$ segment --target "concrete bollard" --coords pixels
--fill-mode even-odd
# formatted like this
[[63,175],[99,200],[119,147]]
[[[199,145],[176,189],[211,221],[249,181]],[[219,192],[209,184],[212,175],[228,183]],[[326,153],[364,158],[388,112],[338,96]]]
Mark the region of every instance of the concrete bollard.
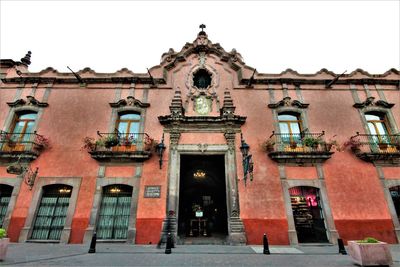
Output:
[[338,240],[339,252],[339,253],[343,255],[347,255],[347,253],[344,246],[343,240],[339,238]]
[[171,252],[172,244],[172,239],[171,234],[169,231],[167,238],[166,245],[165,254],[171,254],[172,250]]
[[96,243],[97,239],[96,232],[94,232],[94,233],[91,240],[90,247],[88,253],[95,253],[96,251],[95,246],[96,248]]
[[266,233],[264,233],[263,240],[263,254],[270,254],[269,246],[267,237]]

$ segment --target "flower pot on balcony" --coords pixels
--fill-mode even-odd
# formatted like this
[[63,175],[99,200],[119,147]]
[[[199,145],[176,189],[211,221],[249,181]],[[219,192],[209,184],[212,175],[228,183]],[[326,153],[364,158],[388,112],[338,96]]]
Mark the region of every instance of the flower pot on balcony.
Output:
[[290,142],[290,148],[292,149],[296,149],[297,147],[297,143],[295,142]]
[[388,144],[386,143],[378,143],[379,149],[382,150],[386,150],[388,148]]
[[0,238],[0,261],[3,261],[5,259],[9,243],[10,238]]
[[387,243],[378,241],[377,243],[360,243],[360,241],[348,241],[348,250],[349,254],[352,258],[355,263],[361,266],[371,266],[388,265],[392,265],[393,263],[392,257]]
[[325,145],[324,143],[325,151],[329,151],[328,152],[332,149],[333,144],[327,143]]

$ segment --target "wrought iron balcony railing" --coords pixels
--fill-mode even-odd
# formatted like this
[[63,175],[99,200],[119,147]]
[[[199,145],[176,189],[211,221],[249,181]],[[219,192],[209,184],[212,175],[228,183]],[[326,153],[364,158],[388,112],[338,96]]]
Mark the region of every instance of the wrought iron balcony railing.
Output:
[[324,136],[324,132],[318,133],[309,133],[305,132],[293,134],[281,133],[277,133],[273,132],[269,139],[263,144],[264,148],[268,153],[269,157],[275,161],[283,163],[288,162],[301,164],[322,162],[330,158],[330,157],[333,152],[330,152],[333,144],[325,141]]
[[32,160],[37,158],[41,151],[48,146],[48,140],[44,136],[40,135],[35,132],[29,133],[11,133],[3,131],[0,131],[0,158],[12,158],[21,155],[27,158]]
[[98,132],[99,138],[91,143],[85,145],[94,159],[101,160],[133,160],[146,159],[150,157],[151,151],[155,145],[153,139],[146,133],[122,133],[118,132],[110,133],[104,133]]
[[297,134],[277,133],[273,132],[268,141],[270,145],[268,151],[271,152],[275,151],[282,152],[290,152],[295,153],[299,152],[303,153],[312,152],[329,152],[331,147],[325,142],[324,137],[324,132],[320,133],[295,133]]
[[356,154],[361,154],[365,153],[370,154],[386,154],[388,155],[400,153],[400,135],[381,135],[363,134],[359,134],[357,131],[357,135],[351,137],[349,142],[347,142],[350,147],[354,152]]

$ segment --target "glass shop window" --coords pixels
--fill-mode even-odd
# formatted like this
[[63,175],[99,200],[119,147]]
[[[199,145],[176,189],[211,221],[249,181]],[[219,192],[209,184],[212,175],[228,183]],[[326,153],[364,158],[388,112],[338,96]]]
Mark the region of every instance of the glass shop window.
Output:
[[11,197],[13,188],[12,186],[4,185],[5,184],[0,184],[0,229],[3,225],[5,217],[8,207]]

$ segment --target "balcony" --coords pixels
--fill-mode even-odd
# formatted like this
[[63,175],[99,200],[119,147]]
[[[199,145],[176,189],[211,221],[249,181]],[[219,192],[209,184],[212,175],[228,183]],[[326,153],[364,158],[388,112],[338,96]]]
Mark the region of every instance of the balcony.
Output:
[[356,135],[351,137],[349,143],[351,149],[357,157],[365,161],[370,162],[377,164],[381,164],[396,165],[400,163],[400,135],[381,135],[359,134],[358,131]]
[[304,132],[297,134],[281,134],[273,132],[269,139],[263,145],[270,158],[279,163],[291,163],[301,165],[317,163],[321,163],[330,158],[333,152],[331,152],[332,144],[324,141],[324,132],[320,133],[304,133]]
[[11,133],[3,131],[0,131],[0,161],[5,162],[11,162],[15,161],[19,158],[26,161],[31,161],[35,160],[46,147],[48,147],[48,140],[44,136],[40,135],[35,132],[31,133]]
[[154,140],[145,133],[102,133],[98,132],[99,139],[95,140],[91,138],[85,138],[85,147],[94,159],[101,161],[125,162],[130,161],[143,161],[149,159],[151,155],[151,151],[154,146]]

